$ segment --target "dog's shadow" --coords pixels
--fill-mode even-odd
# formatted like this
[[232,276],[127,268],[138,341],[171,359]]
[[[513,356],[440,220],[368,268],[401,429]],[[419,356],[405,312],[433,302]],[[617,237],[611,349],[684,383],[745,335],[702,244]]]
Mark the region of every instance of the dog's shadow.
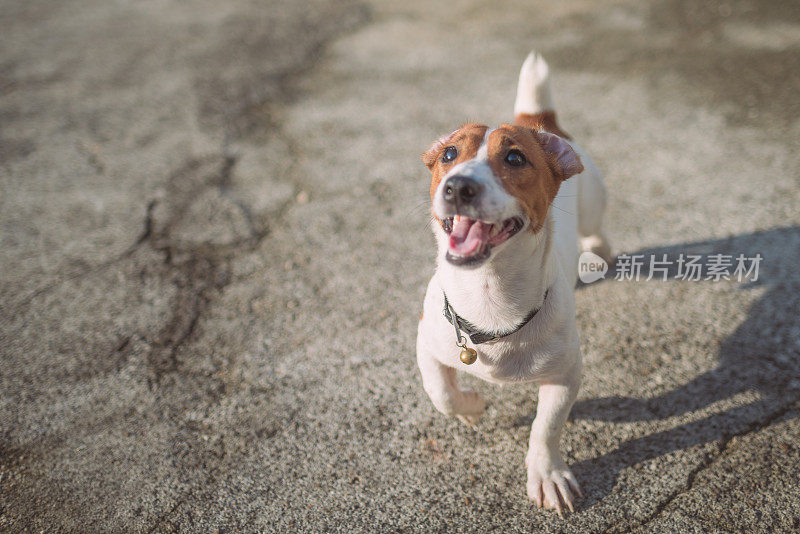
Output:
[[[743,392],[753,390],[758,391],[761,400],[745,405],[739,405],[708,417],[623,443],[615,450],[599,457],[577,463],[573,469],[579,480],[586,480],[587,499],[581,504],[586,509],[610,493],[623,469],[672,452],[715,441],[726,442],[734,435],[753,430],[780,417],[799,398],[796,379],[800,374],[800,338],[796,316],[800,308],[800,226],[792,226],[736,236],[722,240],[687,243],[669,247],[641,250],[631,254],[643,254],[647,260],[654,253],[659,260],[665,254],[674,261],[681,253],[701,254],[706,257],[712,254],[762,256],[758,281],[741,286],[744,291],[760,286],[769,288],[750,308],[746,319],[720,344],[717,367],[672,390],[654,397],[608,397],[578,401],[572,409],[572,419],[624,422],[659,420],[695,411]],[[670,277],[676,276],[677,266],[672,266]],[[642,270],[643,279],[647,277],[647,264]]]

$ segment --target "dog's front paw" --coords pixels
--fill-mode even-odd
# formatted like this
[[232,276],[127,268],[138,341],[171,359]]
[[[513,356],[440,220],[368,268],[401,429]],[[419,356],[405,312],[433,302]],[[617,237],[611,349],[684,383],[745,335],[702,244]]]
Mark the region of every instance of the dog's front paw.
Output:
[[535,454],[529,454],[526,458],[528,477],[526,488],[528,497],[536,503],[538,507],[544,507],[550,509],[555,509],[563,518],[563,507],[566,506],[569,510],[574,512],[574,495],[583,496],[576,479],[567,466],[559,456],[547,453],[543,455]]
[[460,392],[460,400],[456,415],[459,420],[470,428],[475,429],[478,421],[482,415],[485,409],[485,401],[481,395],[475,392],[467,390]]

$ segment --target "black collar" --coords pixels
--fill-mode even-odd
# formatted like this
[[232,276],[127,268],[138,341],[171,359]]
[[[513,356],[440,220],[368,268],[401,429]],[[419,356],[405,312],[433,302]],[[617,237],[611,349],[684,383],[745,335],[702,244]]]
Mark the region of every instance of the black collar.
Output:
[[457,330],[461,330],[468,335],[473,344],[481,344],[490,341],[495,341],[501,338],[514,334],[524,327],[540,310],[543,307],[548,295],[549,289],[545,291],[541,307],[533,309],[517,326],[507,331],[493,332],[488,332],[482,331],[477,327],[462,317],[458,315],[448,301],[446,294],[443,291],[444,299],[444,315],[450,324],[454,324],[453,321],[455,317]]

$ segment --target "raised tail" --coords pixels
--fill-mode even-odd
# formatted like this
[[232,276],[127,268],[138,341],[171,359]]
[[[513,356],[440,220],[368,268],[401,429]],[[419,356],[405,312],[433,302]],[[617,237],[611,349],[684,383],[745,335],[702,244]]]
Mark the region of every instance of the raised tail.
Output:
[[526,114],[531,115],[546,111],[554,111],[555,109],[551,94],[549,68],[543,57],[534,50],[528,56],[522,66],[520,73],[514,111],[515,115]]
[[550,81],[549,66],[541,55],[533,50],[528,56],[522,66],[520,73],[516,98],[514,108],[514,124],[547,131],[568,139],[571,138],[557,125]]

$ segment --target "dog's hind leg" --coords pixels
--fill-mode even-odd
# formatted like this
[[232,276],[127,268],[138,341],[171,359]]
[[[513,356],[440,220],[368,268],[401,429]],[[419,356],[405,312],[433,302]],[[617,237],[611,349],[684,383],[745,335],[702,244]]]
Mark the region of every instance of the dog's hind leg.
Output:
[[443,365],[424,350],[418,349],[417,354],[418,363],[421,373],[424,388],[436,409],[446,415],[455,416],[465,424],[473,428],[484,411],[485,407],[485,400],[477,393],[472,391],[459,389],[457,382],[456,369]]
[[577,186],[578,192],[578,231],[580,235],[580,247],[582,252],[591,251],[610,263],[612,258],[610,245],[602,230],[602,221],[607,201],[606,189],[600,172],[588,156],[581,152],[581,157],[585,170],[580,176]]

